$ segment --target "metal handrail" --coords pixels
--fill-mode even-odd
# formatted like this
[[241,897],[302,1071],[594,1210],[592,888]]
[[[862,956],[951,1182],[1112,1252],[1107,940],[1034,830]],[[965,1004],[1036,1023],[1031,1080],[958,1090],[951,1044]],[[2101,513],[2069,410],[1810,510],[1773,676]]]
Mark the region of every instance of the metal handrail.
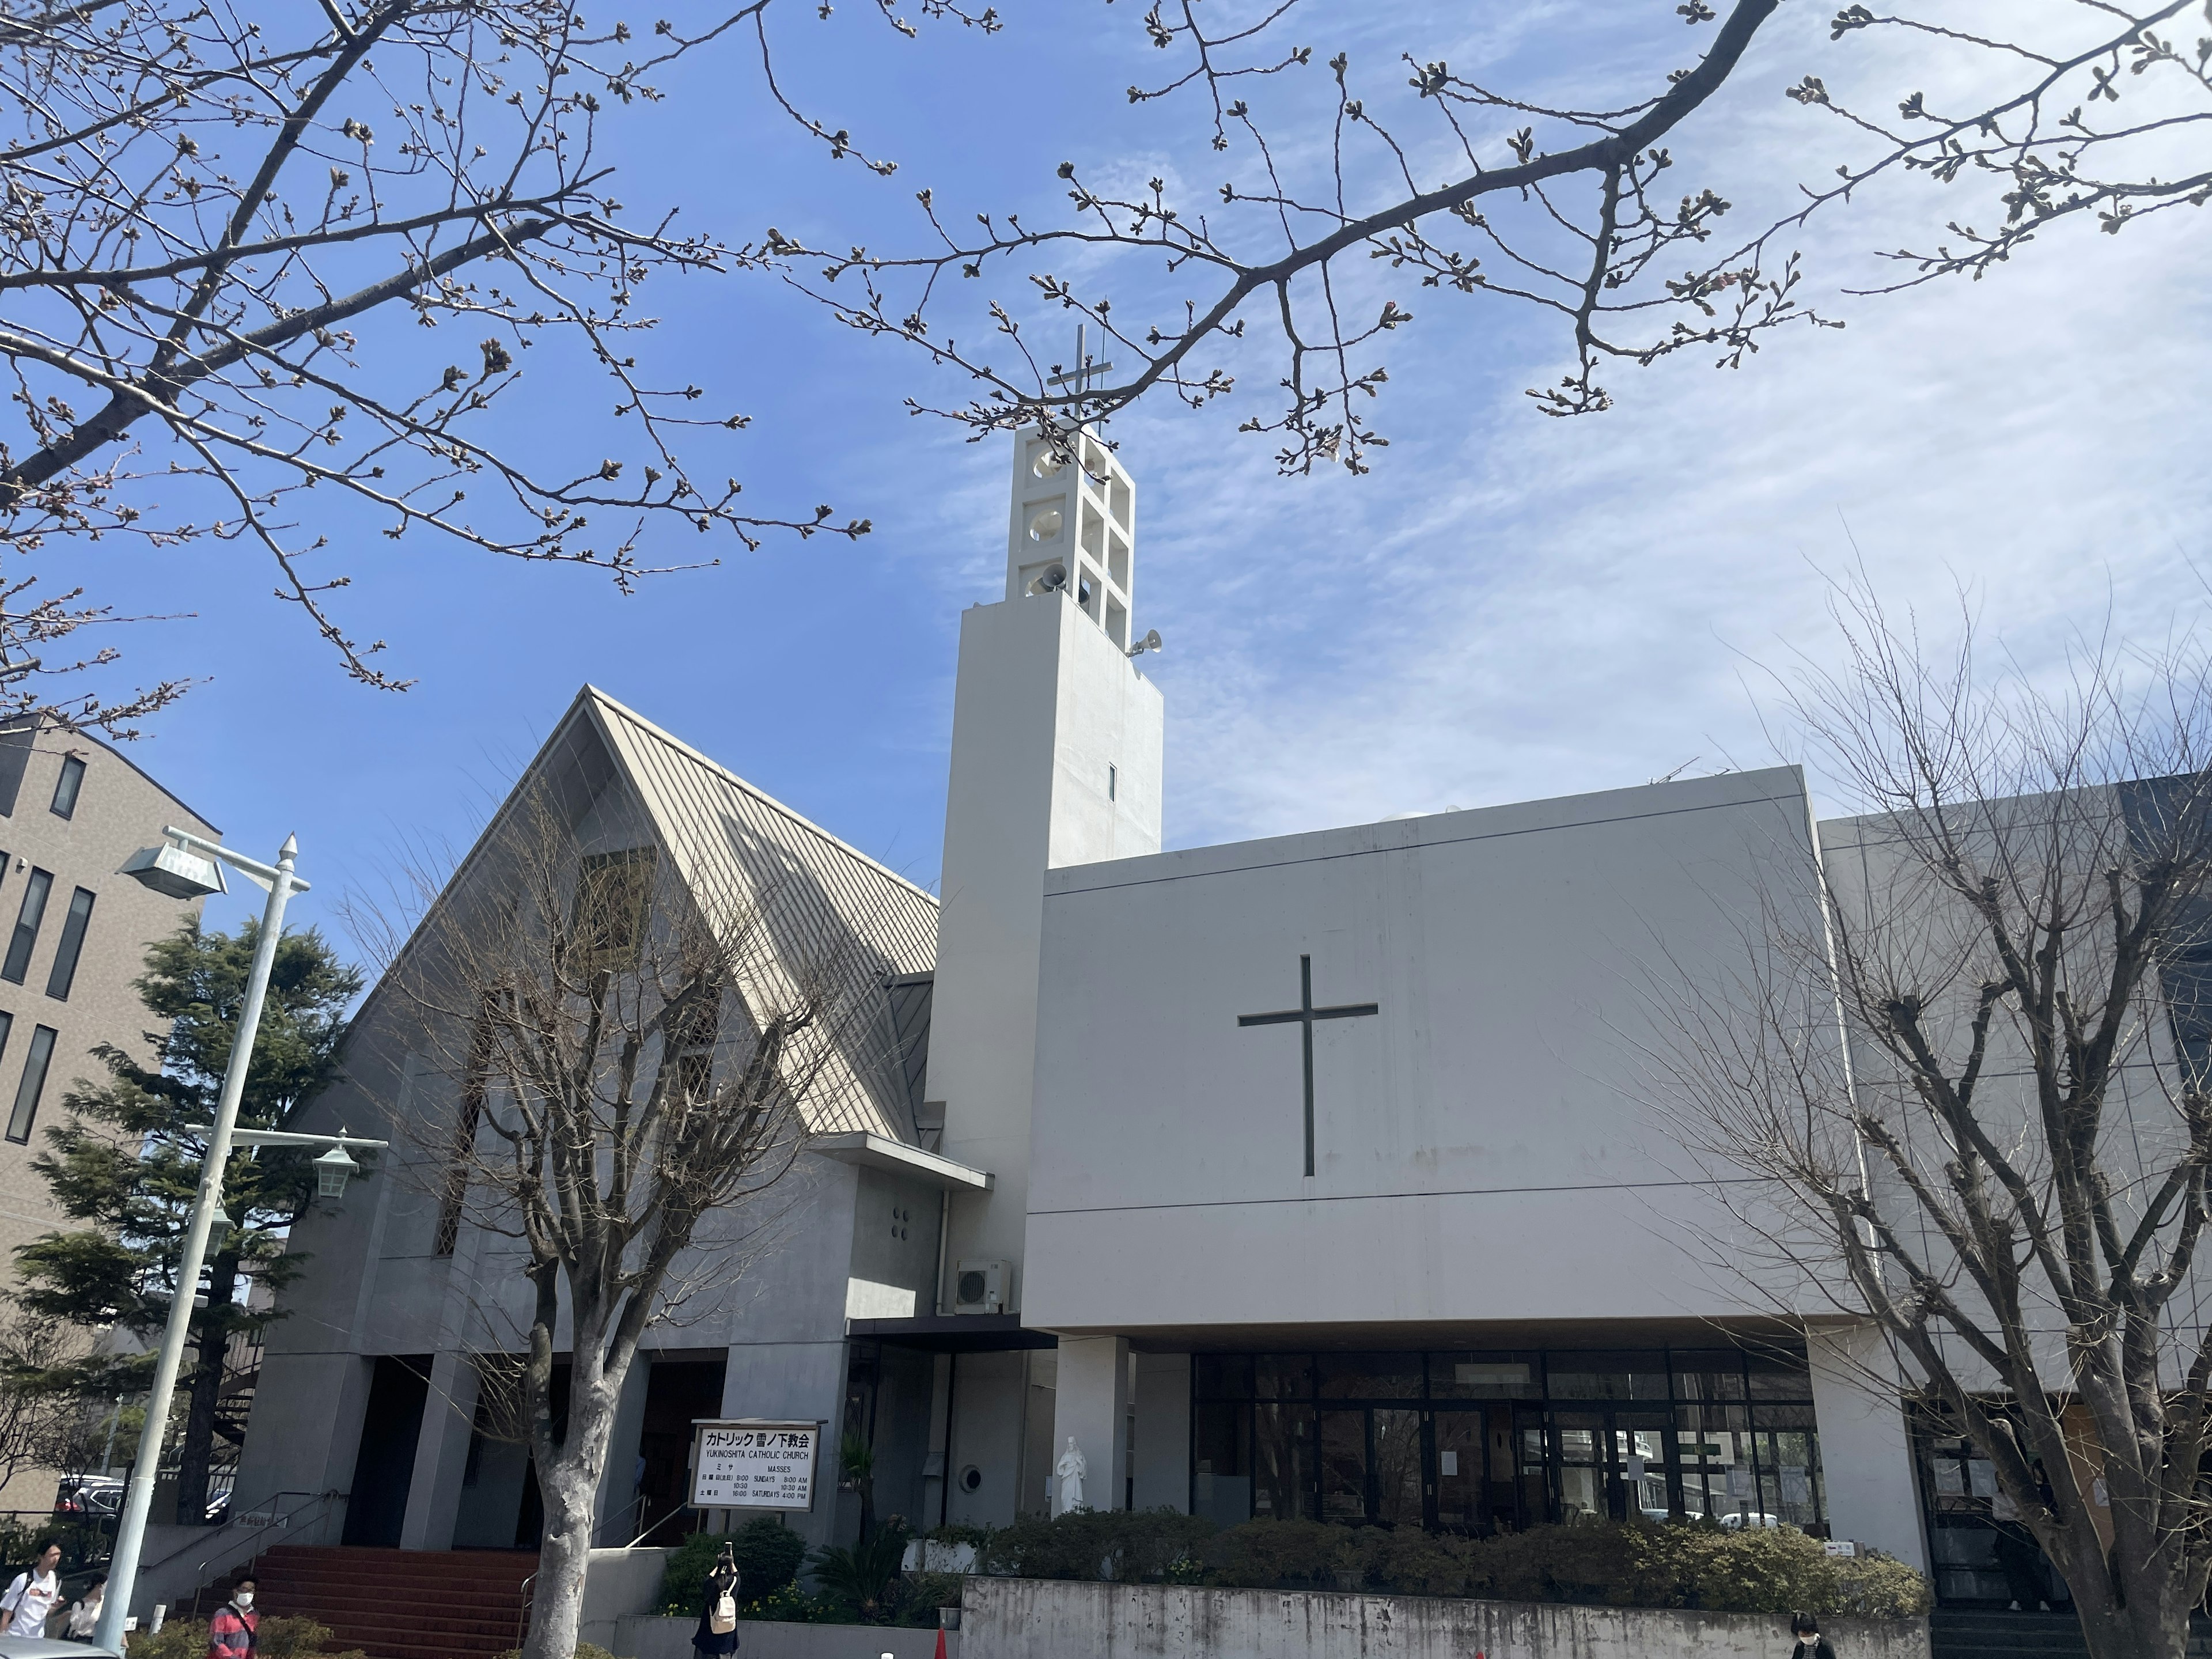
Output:
[[[264,1524],[250,1529],[258,1542],[243,1563],[250,1568],[275,1540],[275,1535],[288,1526],[290,1520],[309,1508],[334,1498],[349,1498],[350,1494],[331,1489],[319,1493],[291,1489],[271,1494],[265,1509],[272,1512],[278,1499],[289,1496],[301,1497],[305,1501]],[[210,1550],[192,1569],[192,1596],[194,1607],[206,1587],[208,1567],[224,1555],[226,1547]],[[209,1539],[190,1540],[166,1555],[145,1565],[148,1570],[161,1567],[195,1548],[207,1548]],[[218,1533],[245,1526],[244,1515],[225,1521],[216,1529]],[[228,1541],[234,1545],[240,1540],[234,1538]]]
[[534,1583],[538,1572],[534,1571],[525,1578],[518,1588],[519,1607],[516,1631],[516,1645],[518,1650],[526,1644],[534,1594]]
[[[256,1547],[246,1558],[243,1565],[249,1570],[258,1565],[260,1556],[276,1543],[277,1532],[289,1527],[289,1520],[310,1507],[332,1500],[349,1501],[351,1494],[333,1489],[313,1494],[289,1490],[272,1494],[266,1506],[272,1515],[270,1522],[253,1529],[259,1536]],[[194,1569],[193,1611],[197,1617],[200,1596],[205,1593],[207,1568],[216,1557],[210,1555],[198,1564]],[[303,1496],[307,1500],[279,1516],[273,1514],[276,1499],[286,1496]],[[236,1524],[243,1525],[245,1516],[241,1516]]]
[[[319,1492],[311,1492],[302,1489],[287,1489],[272,1494],[267,1503],[272,1507],[278,1499],[289,1496],[303,1497],[312,1503],[332,1498],[349,1498],[350,1493],[343,1493],[332,1489]],[[146,1567],[157,1567],[167,1564],[194,1548],[204,1547],[207,1539],[204,1537],[185,1541],[165,1555],[145,1564]],[[219,1523],[211,1532],[221,1533],[243,1525],[244,1515],[237,1515]],[[286,1520],[307,1505],[303,1504],[287,1513]]]

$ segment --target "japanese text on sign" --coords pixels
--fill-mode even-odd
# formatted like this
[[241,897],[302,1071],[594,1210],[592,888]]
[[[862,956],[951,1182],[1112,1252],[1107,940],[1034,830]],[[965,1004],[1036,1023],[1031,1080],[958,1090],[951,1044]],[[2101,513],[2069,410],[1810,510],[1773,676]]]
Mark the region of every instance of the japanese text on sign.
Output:
[[697,1423],[690,1504],[696,1508],[749,1508],[805,1511],[812,1508],[814,1473],[819,1429],[816,1423],[775,1423],[723,1420]]

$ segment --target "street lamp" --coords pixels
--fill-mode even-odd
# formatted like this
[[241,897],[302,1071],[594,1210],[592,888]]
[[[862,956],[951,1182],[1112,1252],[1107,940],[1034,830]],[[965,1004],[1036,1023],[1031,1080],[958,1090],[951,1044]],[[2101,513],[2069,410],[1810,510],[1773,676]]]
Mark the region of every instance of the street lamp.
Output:
[[[221,866],[227,864],[269,892],[207,1149],[147,1407],[144,1426],[124,1504],[94,1644],[113,1653],[123,1652],[124,1626],[131,1600],[172,1399],[187,1339],[197,1287],[219,1203],[232,1145],[329,1146],[331,1152],[316,1160],[320,1194],[331,1197],[333,1172],[342,1194],[345,1173],[358,1168],[341,1148],[385,1145],[346,1137],[236,1129],[234,1126],[289,897],[310,888],[295,876],[296,837],[289,836],[273,867],[175,827],[164,826],[168,844],[134,853],[119,872],[172,898],[196,898],[228,891]],[[349,1170],[337,1171],[331,1157],[343,1161]]]

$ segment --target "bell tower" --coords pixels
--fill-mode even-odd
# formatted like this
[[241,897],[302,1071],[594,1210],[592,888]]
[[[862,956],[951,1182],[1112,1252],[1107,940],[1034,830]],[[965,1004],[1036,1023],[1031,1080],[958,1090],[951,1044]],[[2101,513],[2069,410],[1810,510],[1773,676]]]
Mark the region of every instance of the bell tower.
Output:
[[1079,429],[1066,440],[1071,460],[1041,434],[1030,428],[1017,434],[1010,517],[1006,599],[1037,596],[1064,588],[1084,612],[1124,652],[1132,646],[1135,485],[1114,453],[1086,429]]
[[[1135,483],[1094,432],[1078,428],[1060,446],[1031,428],[1014,434],[1005,595],[962,614],[926,1091],[944,1116],[939,1151],[994,1178],[991,1190],[951,1198],[936,1313],[977,1317],[979,1339],[1020,1311],[1045,873],[1050,868],[1151,854],[1159,850],[1164,710],[1160,692],[1139,670],[1158,633],[1133,640]],[[947,1498],[950,1518],[1000,1525],[1044,1504],[1044,1468],[1024,1442],[1026,1350],[958,1354],[957,1462],[978,1484],[955,1483]]]

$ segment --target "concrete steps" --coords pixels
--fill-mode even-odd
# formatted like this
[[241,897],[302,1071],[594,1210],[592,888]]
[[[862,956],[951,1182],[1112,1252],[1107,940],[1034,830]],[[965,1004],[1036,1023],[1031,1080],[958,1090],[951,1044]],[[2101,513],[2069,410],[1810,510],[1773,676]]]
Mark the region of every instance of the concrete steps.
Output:
[[[535,1552],[483,1551],[425,1552],[363,1547],[278,1546],[265,1552],[256,1565],[257,1606],[267,1617],[308,1616],[331,1629],[333,1650],[360,1649],[374,1659],[494,1659],[518,1646],[525,1613],[525,1582],[537,1571]],[[220,1603],[234,1577],[199,1598],[199,1617]]]
[[[1948,1608],[1937,1610],[1930,1615],[1930,1644],[1933,1659],[2087,1659],[2088,1650],[2073,1614]],[[2201,1618],[2193,1622],[2188,1650],[2191,1659],[2212,1659],[2212,1626]]]

